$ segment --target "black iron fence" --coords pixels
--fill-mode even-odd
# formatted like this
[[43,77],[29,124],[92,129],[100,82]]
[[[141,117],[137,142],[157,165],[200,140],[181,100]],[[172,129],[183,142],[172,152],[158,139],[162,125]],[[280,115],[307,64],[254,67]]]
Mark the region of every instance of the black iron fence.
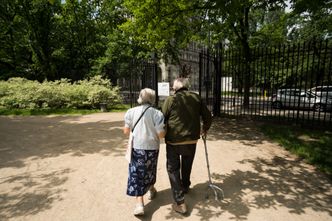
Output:
[[327,40],[323,41],[315,41],[305,42],[305,43],[282,45],[266,48],[253,48],[247,57],[244,57],[244,53],[236,49],[217,46],[213,53],[206,51],[201,52],[200,59],[200,82],[201,80],[200,93],[214,114],[237,115],[245,115],[293,121],[300,123],[315,123],[332,125],[332,69],[331,65],[332,57],[331,42]]
[[[281,121],[293,121],[297,123],[332,125],[332,48],[331,41],[312,41],[303,43],[279,45],[274,47],[252,48],[250,53],[246,53],[247,57],[240,50],[220,45],[210,50],[202,50],[199,54],[199,69],[199,73],[193,73],[192,79],[198,79],[198,91],[215,116],[221,115],[245,116],[269,118]],[[135,105],[140,90],[146,86],[158,91],[157,83],[161,75],[156,61],[142,61],[132,60],[118,80],[125,103]],[[158,96],[156,101],[158,105]]]
[[[157,85],[158,79],[158,70],[157,62],[152,60],[139,60],[133,59],[123,68],[119,70],[121,77],[119,77],[117,81],[117,85],[121,87],[121,95],[125,104],[130,104],[132,107],[137,105],[137,101],[139,94],[140,90],[144,88],[150,88],[154,90],[158,93],[158,89]],[[158,104],[158,96],[156,96],[156,104]]]

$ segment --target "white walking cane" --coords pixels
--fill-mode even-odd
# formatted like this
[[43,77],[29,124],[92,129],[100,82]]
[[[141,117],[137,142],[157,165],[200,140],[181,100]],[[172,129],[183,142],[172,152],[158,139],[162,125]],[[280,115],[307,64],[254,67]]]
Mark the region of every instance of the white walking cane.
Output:
[[[215,199],[216,200],[220,199],[220,200],[224,199],[224,194],[223,190],[219,187],[212,183],[210,171],[208,156],[206,141],[206,135],[203,135],[202,138],[204,143],[205,151],[206,160],[208,172],[209,183],[208,184],[208,189],[212,189],[214,193]],[[205,198],[207,199],[209,198],[208,191]]]

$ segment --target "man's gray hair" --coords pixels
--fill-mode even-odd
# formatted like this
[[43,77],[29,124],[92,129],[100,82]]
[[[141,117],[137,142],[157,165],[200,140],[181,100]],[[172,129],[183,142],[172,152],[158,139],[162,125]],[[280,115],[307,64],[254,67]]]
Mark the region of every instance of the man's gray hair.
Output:
[[153,105],[155,102],[155,91],[149,88],[145,88],[140,91],[139,97],[137,101],[140,104],[149,104]]
[[173,85],[173,89],[176,91],[182,88],[189,88],[189,82],[188,78],[178,78],[174,80]]

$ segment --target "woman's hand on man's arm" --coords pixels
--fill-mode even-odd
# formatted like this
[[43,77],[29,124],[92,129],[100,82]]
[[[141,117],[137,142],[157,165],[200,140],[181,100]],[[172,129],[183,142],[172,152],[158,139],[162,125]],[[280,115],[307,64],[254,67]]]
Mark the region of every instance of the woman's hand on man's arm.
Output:
[[158,135],[159,138],[164,138],[166,133],[164,132],[166,131],[161,131],[163,132],[159,132]]
[[123,128],[123,133],[128,136],[129,136],[130,132],[130,128],[126,127]]

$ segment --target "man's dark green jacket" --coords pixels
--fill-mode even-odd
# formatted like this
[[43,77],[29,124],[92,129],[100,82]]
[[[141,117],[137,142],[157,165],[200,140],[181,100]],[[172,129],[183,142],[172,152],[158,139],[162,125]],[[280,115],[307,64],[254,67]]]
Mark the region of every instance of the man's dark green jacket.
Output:
[[210,128],[212,122],[212,118],[211,113],[206,106],[202,101],[201,97],[197,94],[193,92],[189,92],[186,88],[182,88],[173,95],[166,99],[162,108],[162,111],[165,117],[166,131],[165,141],[171,143],[181,143],[181,142],[197,140],[200,138],[200,129],[201,125],[200,120],[202,116],[203,123],[203,130],[206,131]]

